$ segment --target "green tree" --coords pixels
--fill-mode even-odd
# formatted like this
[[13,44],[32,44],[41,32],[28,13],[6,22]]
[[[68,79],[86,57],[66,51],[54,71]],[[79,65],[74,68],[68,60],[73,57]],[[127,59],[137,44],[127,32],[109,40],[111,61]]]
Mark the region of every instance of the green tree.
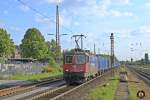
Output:
[[22,56],[26,58],[32,58],[40,60],[44,60],[49,59],[50,55],[49,54],[48,48],[45,42],[45,40],[41,33],[38,29],[34,28],[31,28],[27,30],[22,41],[22,44],[20,45],[22,53]]
[[12,55],[14,51],[14,43],[12,39],[10,39],[10,34],[7,33],[7,31],[1,28],[0,29],[0,57],[8,57],[12,56]]
[[47,45],[48,47],[51,55],[55,60],[56,62],[59,56],[59,59],[63,58],[62,57],[62,55],[60,47],[58,47],[56,46],[56,42],[53,38],[50,42],[48,40]]
[[50,40],[52,41],[47,41],[46,43],[48,47],[50,55],[55,59],[56,57],[56,44],[55,40]]

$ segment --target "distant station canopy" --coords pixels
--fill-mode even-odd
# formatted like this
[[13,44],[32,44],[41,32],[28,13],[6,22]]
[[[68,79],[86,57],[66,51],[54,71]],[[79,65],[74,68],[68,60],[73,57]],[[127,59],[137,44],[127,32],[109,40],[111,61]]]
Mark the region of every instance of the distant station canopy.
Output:
[[7,61],[7,63],[27,63],[36,61],[36,59],[28,58],[9,58]]

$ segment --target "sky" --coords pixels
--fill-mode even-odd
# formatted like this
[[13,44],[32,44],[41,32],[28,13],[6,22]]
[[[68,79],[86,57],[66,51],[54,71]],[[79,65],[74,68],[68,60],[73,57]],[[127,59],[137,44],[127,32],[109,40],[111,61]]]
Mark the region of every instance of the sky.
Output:
[[93,51],[94,43],[96,44],[96,49],[97,53],[101,53],[110,54],[110,34],[113,32],[115,36],[115,55],[121,60],[128,60],[132,57],[136,60],[144,57],[144,52],[150,53],[150,12],[150,0],[21,0],[25,5],[21,4],[18,0],[1,0],[0,5],[0,27],[6,29],[15,43],[15,44],[19,45],[21,42],[27,29],[34,27],[39,29],[42,33],[46,40],[47,41],[51,40],[56,38],[47,34],[55,34],[55,24],[56,8],[56,4],[59,3],[60,17],[60,34],[69,34],[65,36],[61,36],[61,45],[63,49],[67,49],[74,48],[75,44],[73,39],[70,37],[75,34],[83,34],[87,36],[84,40],[84,48]]

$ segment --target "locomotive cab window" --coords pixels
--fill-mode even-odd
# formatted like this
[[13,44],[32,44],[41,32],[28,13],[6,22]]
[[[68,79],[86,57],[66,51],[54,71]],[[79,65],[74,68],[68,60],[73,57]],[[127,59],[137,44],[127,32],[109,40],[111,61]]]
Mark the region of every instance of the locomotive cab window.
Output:
[[86,56],[86,61],[88,64],[89,60],[89,56]]
[[77,55],[76,58],[76,64],[85,64],[86,62],[86,56],[84,55]]
[[69,55],[65,57],[65,63],[67,64],[71,64],[73,59],[73,56]]

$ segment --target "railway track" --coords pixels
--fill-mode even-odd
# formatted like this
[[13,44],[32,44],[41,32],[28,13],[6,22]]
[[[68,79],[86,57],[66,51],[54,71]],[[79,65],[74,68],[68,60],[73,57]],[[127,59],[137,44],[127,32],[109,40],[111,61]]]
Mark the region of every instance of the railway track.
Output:
[[137,68],[129,67],[129,69],[133,72],[141,79],[150,86],[150,73],[144,70],[141,70]]
[[35,93],[35,94],[25,97],[18,99],[19,100],[49,100],[51,98],[57,97],[57,96],[66,92],[76,87],[77,86],[71,86],[63,85],[59,87],[54,89],[49,89],[45,91]]
[[3,89],[0,90],[0,99],[9,97],[19,94],[28,92],[36,89],[42,86],[53,83],[64,80],[62,78],[62,77],[58,76],[58,77],[53,78],[55,77],[48,79],[42,79],[35,82],[31,84],[20,86],[22,85],[16,86],[15,86]]
[[57,96],[51,99],[52,100],[83,100],[88,99],[87,96],[88,98],[88,94],[91,90],[92,89],[99,85],[101,85],[105,83],[107,79],[108,81],[111,77],[113,72],[115,75],[115,71],[113,71],[117,69],[113,69],[111,70],[110,70],[106,72],[102,75],[95,78],[89,81],[74,88],[69,90],[69,91],[64,92],[64,93]]
[[[0,99],[5,100],[50,100],[48,99],[55,100],[79,100],[77,99],[83,100],[89,92],[92,89],[98,85],[102,84],[111,77],[112,73],[114,69],[106,72],[102,75],[95,78],[87,82],[80,85],[69,86],[65,84],[65,81],[61,80],[56,81],[56,80],[48,82],[48,80],[46,83],[42,83],[32,87],[32,86],[24,89],[21,91],[22,90],[18,87],[16,88],[19,88],[18,92],[13,95],[12,91],[9,95],[1,97]],[[14,88],[13,91],[14,91],[18,90]],[[12,96],[11,94],[12,92]]]
[[5,98],[2,99],[5,100],[26,100],[32,98],[30,97],[34,97],[34,95],[40,95],[38,94],[43,93],[49,90],[52,90],[60,87],[66,84],[65,83],[64,81],[57,81],[59,82],[50,83],[44,86],[40,86],[40,87],[31,91],[19,94],[9,97]]
[[23,98],[17,99],[20,100],[80,100],[78,99],[82,100],[85,99],[86,95],[90,92],[89,91],[98,85],[102,84],[103,83],[111,77],[112,73],[111,75],[112,70],[110,71],[109,71],[100,76],[97,77],[87,82],[80,85],[69,86],[65,85],[52,89],[49,89],[45,91],[40,92],[36,92],[36,93],[29,96],[27,96]]

